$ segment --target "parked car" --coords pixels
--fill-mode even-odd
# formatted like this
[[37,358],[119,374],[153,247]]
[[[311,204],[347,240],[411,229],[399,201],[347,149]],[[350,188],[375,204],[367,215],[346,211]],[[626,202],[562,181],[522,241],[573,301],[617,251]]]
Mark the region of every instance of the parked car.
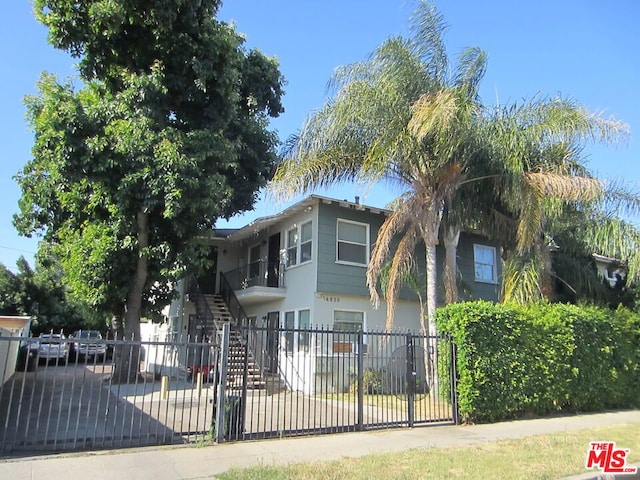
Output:
[[55,360],[59,363],[64,363],[67,361],[69,353],[69,344],[65,341],[66,337],[61,334],[40,334],[38,341],[38,358],[46,361]]
[[76,357],[86,357],[91,358],[96,357],[100,358],[105,356],[107,350],[107,346],[103,339],[102,335],[99,331],[93,330],[80,330],[75,332],[72,336],[74,340],[73,345],[73,350]]
[[35,371],[37,366],[38,360],[39,346],[38,341],[22,341],[18,351],[16,367],[16,371],[29,371],[27,372]]

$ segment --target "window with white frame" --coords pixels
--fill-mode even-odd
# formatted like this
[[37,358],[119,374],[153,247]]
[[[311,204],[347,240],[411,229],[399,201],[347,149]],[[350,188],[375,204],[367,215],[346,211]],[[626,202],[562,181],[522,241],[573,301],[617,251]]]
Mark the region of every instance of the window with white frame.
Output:
[[[333,341],[333,352],[346,354],[353,353],[357,353],[358,348],[358,332],[366,332],[365,317],[364,312],[360,311],[334,310]],[[366,347],[366,335],[363,340]]]
[[296,225],[288,230],[286,233],[286,244],[287,260],[286,265],[291,266],[311,261],[312,249],[312,222],[308,221],[300,225]]
[[369,238],[369,225],[364,223],[355,222],[342,219],[337,219],[337,247],[336,262],[365,266],[368,266],[370,249]]
[[474,257],[475,277],[475,281],[480,282],[493,283],[497,283],[496,255],[496,251],[495,247],[476,244],[474,244]]
[[287,311],[284,315],[284,331],[285,348],[287,352],[292,353],[295,351],[309,351],[309,332],[304,330],[308,330],[310,327],[310,309],[303,309],[301,310]]

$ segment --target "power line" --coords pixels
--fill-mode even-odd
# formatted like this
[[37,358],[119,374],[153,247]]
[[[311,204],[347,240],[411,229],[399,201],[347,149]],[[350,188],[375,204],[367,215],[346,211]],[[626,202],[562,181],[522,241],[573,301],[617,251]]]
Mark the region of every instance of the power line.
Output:
[[0,245],[0,248],[10,250],[26,253],[35,255],[36,252],[24,250],[6,246]]

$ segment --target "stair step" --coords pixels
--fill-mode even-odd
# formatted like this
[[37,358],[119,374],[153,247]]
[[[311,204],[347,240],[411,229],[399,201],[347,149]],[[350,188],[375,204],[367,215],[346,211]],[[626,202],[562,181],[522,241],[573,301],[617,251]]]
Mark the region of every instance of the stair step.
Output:
[[[233,390],[242,389],[244,382],[248,390],[266,390],[270,394],[285,390],[286,386],[278,375],[263,374],[256,363],[251,350],[247,350],[247,343],[241,331],[233,327],[235,320],[224,300],[220,295],[207,294],[198,298],[204,298],[204,302],[196,302],[196,313],[205,320],[207,327],[217,330],[223,323],[233,324],[229,337],[229,343],[227,379],[227,388]],[[245,360],[248,362],[246,366],[246,379],[244,378],[245,370]]]

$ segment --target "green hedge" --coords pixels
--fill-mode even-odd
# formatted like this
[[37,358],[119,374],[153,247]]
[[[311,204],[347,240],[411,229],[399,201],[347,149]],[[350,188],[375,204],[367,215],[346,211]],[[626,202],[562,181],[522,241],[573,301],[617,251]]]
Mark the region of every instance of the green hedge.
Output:
[[[461,419],[466,422],[489,422],[529,415],[542,415],[554,412],[596,411],[612,408],[640,407],[640,314],[621,309],[615,311],[599,308],[560,304],[548,304],[524,306],[509,306],[478,301],[450,305],[437,310],[438,332],[451,334],[457,347],[458,397]],[[450,388],[444,381],[440,388]],[[441,367],[449,360],[442,358]]]

